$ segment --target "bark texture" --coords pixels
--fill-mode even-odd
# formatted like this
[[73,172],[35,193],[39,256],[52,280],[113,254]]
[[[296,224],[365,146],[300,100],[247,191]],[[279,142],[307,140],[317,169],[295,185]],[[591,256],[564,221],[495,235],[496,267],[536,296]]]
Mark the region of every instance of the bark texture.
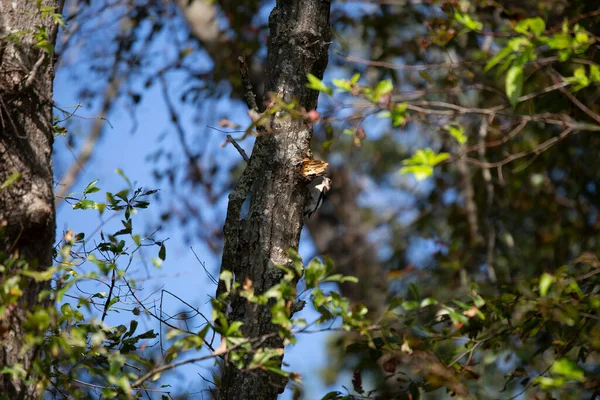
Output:
[[[233,271],[238,282],[250,279],[258,294],[278,283],[282,272],[271,264],[291,264],[286,251],[298,248],[302,225],[303,209],[306,196],[306,185],[295,166],[305,157],[310,156],[311,124],[299,119],[275,118],[272,124],[272,131],[257,138],[249,163],[238,184],[230,196],[224,232],[225,242],[221,268]],[[321,78],[327,64],[327,55],[330,33],[328,22],[330,2],[321,0],[279,0],[272,12],[269,21],[270,32],[265,81],[266,92],[278,94],[286,101],[297,99],[301,105],[308,110],[316,108],[318,93],[306,87],[308,72]],[[223,399],[273,399],[284,390],[286,382],[275,375],[264,372],[239,370],[231,365],[224,365],[219,397]],[[268,308],[248,304],[243,298],[234,298],[230,319],[244,321],[243,332],[246,337],[260,337],[278,331],[270,321],[271,317]],[[250,192],[253,187],[249,213],[243,219],[240,214],[242,204]],[[266,347],[284,347],[281,339],[274,335],[263,342]]]
[[[45,28],[48,33],[48,44],[54,44],[58,28],[49,16],[43,21],[34,1],[22,1],[0,0],[0,39],[12,35],[19,40],[0,40],[0,185],[17,172],[20,176],[14,183],[0,190],[0,285],[5,284],[8,278],[19,276],[14,268],[6,268],[7,259],[21,259],[29,262],[29,268],[46,268],[52,265],[52,249],[55,232],[55,219],[52,165],[51,161],[53,137],[52,128],[52,99],[54,74],[51,55],[34,45],[38,42],[31,33],[15,34],[20,31],[34,32],[37,26]],[[38,294],[44,285],[28,282],[21,285],[22,295],[16,304],[8,305],[6,312],[0,316],[0,368],[20,364],[28,372],[31,367],[35,350],[22,352],[24,335],[23,322],[27,312],[38,303]],[[0,394],[10,399],[34,399],[38,397],[34,386],[9,375],[0,375]],[[46,0],[40,5],[54,7],[60,13],[58,0]]]

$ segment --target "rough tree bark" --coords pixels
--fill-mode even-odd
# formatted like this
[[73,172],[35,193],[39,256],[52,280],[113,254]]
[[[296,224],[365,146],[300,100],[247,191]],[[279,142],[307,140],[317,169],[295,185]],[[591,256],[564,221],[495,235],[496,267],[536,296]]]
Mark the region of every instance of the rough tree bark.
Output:
[[[5,284],[7,279],[18,276],[14,268],[6,268],[8,259],[21,259],[29,262],[29,268],[42,268],[51,266],[55,227],[55,218],[52,165],[51,161],[53,137],[52,128],[52,101],[54,70],[52,56],[36,45],[40,39],[34,39],[32,33],[39,27],[46,29],[48,44],[55,44],[57,28],[51,17],[43,18],[34,1],[0,0],[0,78],[0,186],[11,177],[20,177],[16,181],[0,190],[0,285]],[[35,351],[22,352],[24,336],[23,322],[27,311],[37,304],[42,285],[28,282],[21,284],[22,295],[16,304],[9,305],[0,318],[0,368],[20,364],[27,372],[31,367]],[[35,386],[5,374],[0,376],[0,393],[10,399],[37,399]],[[49,6],[59,12],[59,0],[44,0],[40,7]],[[16,40],[5,40],[11,33]]]
[[[257,138],[249,163],[234,191],[230,195],[224,231],[225,241],[221,269],[233,271],[238,283],[250,278],[257,293],[261,293],[281,280],[281,271],[269,265],[274,264],[290,265],[290,260],[287,253],[290,248],[297,249],[301,233],[306,187],[296,167],[303,158],[310,157],[311,124],[299,119],[287,120],[283,118],[273,120],[271,132]],[[330,2],[323,0],[279,0],[269,18],[270,36],[266,68],[265,87],[266,91],[282,96],[285,101],[298,100],[301,106],[308,110],[316,108],[318,93],[306,87],[306,76],[309,72],[321,78],[327,64],[327,56],[330,33],[328,22]],[[219,397],[223,399],[274,399],[284,388],[286,384],[274,375],[263,372],[245,372],[230,365],[224,365]],[[257,337],[278,331],[277,327],[271,324],[268,307],[257,308],[240,297],[232,300],[230,319],[244,321],[243,332],[246,337]],[[240,213],[243,202],[249,194],[251,186],[253,193],[248,214],[242,219]],[[264,347],[283,348],[282,340],[275,336],[265,341]]]

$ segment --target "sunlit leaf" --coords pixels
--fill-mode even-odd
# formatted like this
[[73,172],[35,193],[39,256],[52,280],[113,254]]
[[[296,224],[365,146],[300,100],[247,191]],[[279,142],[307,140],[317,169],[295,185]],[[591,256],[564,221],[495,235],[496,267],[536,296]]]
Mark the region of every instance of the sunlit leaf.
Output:
[[544,297],[546,296],[550,287],[555,280],[554,276],[548,273],[543,273],[539,279],[539,286],[540,294],[543,298]]
[[523,84],[523,70],[521,66],[512,66],[508,71],[506,75],[506,79],[505,83],[506,87],[506,93],[513,108],[518,102],[518,98],[521,96]]
[[308,82],[307,87],[327,94],[332,96],[333,90],[330,88],[318,78],[312,74],[308,73],[307,76]]
[[583,369],[578,366],[575,362],[569,359],[565,358],[561,358],[553,363],[551,369],[551,373],[564,376],[567,380],[578,380],[580,381],[584,379],[584,373]]

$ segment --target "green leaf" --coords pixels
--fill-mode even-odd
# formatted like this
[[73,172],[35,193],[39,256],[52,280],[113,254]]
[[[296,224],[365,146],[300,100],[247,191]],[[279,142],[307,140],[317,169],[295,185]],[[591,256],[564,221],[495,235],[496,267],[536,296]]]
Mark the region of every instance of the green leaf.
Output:
[[54,275],[58,270],[58,268],[57,267],[53,267],[46,270],[42,271],[22,270],[21,273],[22,275],[27,276],[34,279],[36,282],[40,282],[49,281]]
[[464,324],[468,323],[468,318],[462,314],[450,307],[444,306],[444,308],[448,313],[451,319],[454,324]]
[[97,179],[88,184],[84,190],[83,193],[85,195],[87,194],[96,192],[100,190],[101,189],[95,186],[96,184],[99,180]]
[[393,85],[391,80],[383,80],[378,83],[375,89],[378,98],[392,91],[393,89]]
[[27,376],[27,371],[24,369],[22,364],[18,363],[16,364],[2,367],[0,370],[0,374],[4,375],[5,374],[11,375],[13,377],[22,380],[26,378]]
[[508,71],[506,75],[505,86],[506,84],[506,93],[512,106],[515,107],[518,102],[518,98],[521,96],[523,84],[523,70],[521,66],[512,66]]
[[407,311],[410,311],[419,308],[420,305],[418,301],[410,300],[412,301],[406,301],[402,302],[401,306]]
[[136,320],[131,320],[129,330],[124,334],[122,338],[124,339],[133,335],[134,334],[136,329],[137,329],[138,323]]
[[534,378],[533,382],[538,385],[543,389],[553,389],[558,388],[563,386],[565,382],[565,378],[561,377],[554,378],[550,377],[541,376]]
[[526,34],[531,33],[538,36],[545,31],[546,27],[545,21],[540,17],[531,18],[525,19],[519,22],[514,28],[515,31],[519,33]]
[[384,111],[378,114],[378,118],[391,118],[393,127],[398,127],[404,124],[406,117],[407,102],[405,102],[393,106],[391,111]]
[[330,88],[325,84],[320,79],[313,75],[309,73],[307,76],[308,82],[307,87],[318,91],[323,92],[331,96],[333,92],[334,91]]
[[225,334],[225,336],[231,336],[231,335],[240,333],[240,329],[241,327],[244,323],[241,321],[233,321],[229,326],[226,331]]
[[0,189],[5,189],[20,180],[21,176],[21,172],[16,171],[9,175],[8,178],[0,185]]
[[564,78],[564,81],[568,82],[573,85],[573,91],[577,91],[590,85],[591,81],[586,74],[585,68],[584,66],[580,66],[574,70],[574,75],[571,77]]
[[433,174],[433,168],[429,166],[423,165],[418,166],[414,166],[402,167],[400,170],[400,174],[410,174],[414,175],[414,176],[417,181],[421,181],[429,177]]
[[588,42],[589,38],[589,35],[585,32],[577,32],[575,35],[575,41],[576,45],[584,44],[584,43]]
[[422,300],[419,306],[421,308],[423,308],[432,305],[437,305],[438,303],[439,302],[435,299],[431,298],[426,298]]
[[73,205],[73,209],[80,209],[85,210],[90,209],[94,209],[96,208],[96,204],[93,200],[85,199],[87,200],[82,200],[74,204]]
[[223,281],[226,287],[227,292],[230,292],[233,279],[233,274],[231,271],[225,270],[223,271],[222,271],[219,277],[220,280]]
[[129,187],[133,186],[131,184],[131,183],[129,179],[125,174],[120,168],[118,168],[114,171],[125,180]]
[[343,276],[342,274],[333,274],[324,279],[323,282],[339,282],[342,280]]
[[352,84],[350,81],[343,79],[334,79],[336,78],[332,79],[333,84],[342,92],[349,91],[352,89]]
[[543,273],[539,279],[539,286],[540,294],[543,298],[544,297],[546,296],[550,287],[555,280],[554,276],[548,273]]
[[561,375],[569,380],[573,380],[584,381],[584,373],[583,369],[578,366],[575,362],[569,359],[565,358],[561,358],[553,363],[550,371],[554,374]]
[[497,54],[488,61],[483,70],[484,74],[490,70],[501,61],[505,58],[512,53],[512,49],[509,46],[505,47]]
[[464,129],[461,125],[457,124],[448,124],[444,126],[444,129],[448,131],[449,132],[451,136],[455,138],[459,144],[464,144],[467,142],[467,138],[464,133]]
[[406,166],[415,165],[425,165],[433,167],[445,160],[451,156],[447,153],[441,153],[437,154],[430,148],[417,150],[413,156],[409,159],[403,161],[403,165],[408,165]]
[[161,243],[159,253],[158,252],[158,256],[163,262],[166,258],[166,248],[163,243],[162,245]]
[[590,72],[589,76],[592,81],[597,83],[600,82],[600,67],[596,65],[591,65],[590,68]]
[[572,40],[571,36],[567,33],[558,33],[560,34],[555,34],[549,39],[547,43],[550,48],[559,50],[566,49],[570,48],[572,44]]
[[413,156],[409,159],[407,159],[402,162],[405,166],[399,170],[401,174],[413,174],[418,181],[425,179],[433,174],[433,167],[450,157],[449,153],[441,153],[437,154],[430,148],[417,150]]
[[456,20],[461,23],[467,28],[470,30],[475,31],[480,31],[484,28],[482,23],[475,20],[468,14],[464,14],[457,11],[456,11],[454,15]]

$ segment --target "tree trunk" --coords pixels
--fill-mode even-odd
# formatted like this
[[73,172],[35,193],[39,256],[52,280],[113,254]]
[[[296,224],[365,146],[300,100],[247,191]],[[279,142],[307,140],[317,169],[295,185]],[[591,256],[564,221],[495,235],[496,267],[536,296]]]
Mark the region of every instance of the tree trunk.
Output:
[[[54,71],[50,46],[45,50],[35,44],[40,43],[40,38],[34,39],[32,32],[39,33],[46,28],[48,47],[55,43],[57,26],[51,17],[41,18],[41,14],[33,1],[0,0],[0,46],[0,187],[0,221],[0,284],[6,288],[8,279],[20,278],[18,267],[8,267],[8,259],[18,259],[26,261],[31,269],[41,269],[51,266],[55,227],[52,165],[51,161],[53,140],[52,101]],[[6,306],[0,316],[0,369],[20,365],[29,372],[34,356],[34,350],[23,352],[24,334],[23,322],[27,314],[38,302],[38,295],[43,286],[21,279],[16,289],[10,292],[13,302],[9,302],[5,291],[0,287],[1,298],[0,305]],[[34,385],[9,374],[2,374],[0,378],[0,393],[11,399],[38,399]],[[60,12],[58,0],[47,0],[42,2],[41,7],[56,7],[54,12]]]
[[[256,293],[261,293],[279,282],[283,273],[271,264],[291,265],[287,250],[298,248],[302,224],[306,185],[296,167],[303,158],[310,156],[311,124],[301,119],[287,119],[273,119],[271,132],[257,138],[250,161],[239,182],[230,196],[224,231],[225,242],[221,269],[233,272],[238,283],[250,278]],[[327,55],[330,32],[328,23],[330,2],[322,0],[278,1],[269,18],[270,40],[268,47],[265,90],[279,95],[287,102],[297,99],[306,110],[316,109],[318,93],[306,87],[308,72],[321,78],[327,64]],[[258,371],[245,372],[227,363],[224,367],[219,396],[223,399],[273,399],[284,390],[286,382],[269,373]],[[245,337],[258,337],[276,332],[278,328],[270,322],[271,318],[268,307],[257,308],[238,297],[232,300],[230,319],[244,322],[242,329]],[[240,214],[242,204],[250,192],[253,186],[249,212],[243,220]],[[283,341],[275,335],[262,344],[267,347],[283,348]]]

